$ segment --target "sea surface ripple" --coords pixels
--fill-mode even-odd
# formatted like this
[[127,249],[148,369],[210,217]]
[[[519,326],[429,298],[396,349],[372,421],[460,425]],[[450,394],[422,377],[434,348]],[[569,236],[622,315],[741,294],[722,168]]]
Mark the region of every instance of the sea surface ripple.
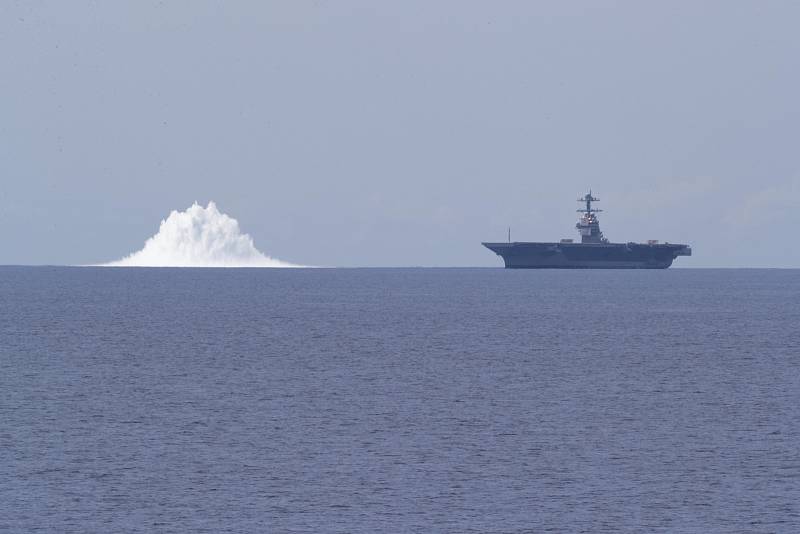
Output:
[[0,532],[459,532],[799,532],[800,521],[800,270],[510,271],[499,269],[316,269],[282,270],[50,268],[0,267]]

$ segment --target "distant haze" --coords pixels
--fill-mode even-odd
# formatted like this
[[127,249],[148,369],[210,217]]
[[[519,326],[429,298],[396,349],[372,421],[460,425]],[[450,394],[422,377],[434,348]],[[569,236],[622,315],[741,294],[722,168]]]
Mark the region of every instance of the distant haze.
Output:
[[795,205],[800,197],[800,2],[471,2],[459,1],[349,2],[300,1],[272,2],[32,2],[11,0],[0,5],[0,264],[92,264],[137,252],[170,212],[213,200],[238,223],[264,255],[304,265],[379,266],[501,266],[502,261],[480,245],[481,240],[504,240],[509,226],[514,240],[552,240],[575,237],[576,198],[591,188],[600,201],[602,230],[611,241],[662,240],[692,244],[694,255],[675,262],[685,267],[800,266]]

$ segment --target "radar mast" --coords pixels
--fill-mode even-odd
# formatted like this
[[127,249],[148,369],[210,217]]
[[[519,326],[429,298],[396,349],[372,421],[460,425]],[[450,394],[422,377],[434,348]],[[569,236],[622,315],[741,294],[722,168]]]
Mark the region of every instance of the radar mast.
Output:
[[599,228],[599,221],[595,214],[604,210],[592,208],[592,202],[598,202],[599,198],[593,197],[590,189],[589,193],[582,197],[577,199],[578,202],[585,203],[585,207],[575,211],[583,214],[576,225],[581,237],[581,243],[605,243],[607,242]]

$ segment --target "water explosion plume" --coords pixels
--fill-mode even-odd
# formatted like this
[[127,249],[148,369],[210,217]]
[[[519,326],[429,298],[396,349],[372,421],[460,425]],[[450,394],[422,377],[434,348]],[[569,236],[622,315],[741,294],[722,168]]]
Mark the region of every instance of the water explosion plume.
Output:
[[205,208],[195,203],[184,212],[173,210],[166,219],[161,222],[159,230],[155,235],[147,240],[143,248],[120,260],[108,263],[107,266],[170,267],[298,267],[267,256],[254,247],[252,238],[247,234],[241,233],[238,222],[233,218],[219,211],[213,200]]

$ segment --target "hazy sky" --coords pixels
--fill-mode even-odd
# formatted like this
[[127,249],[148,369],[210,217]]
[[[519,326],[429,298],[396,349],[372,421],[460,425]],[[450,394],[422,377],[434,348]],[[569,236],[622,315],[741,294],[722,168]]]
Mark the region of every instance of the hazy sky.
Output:
[[501,266],[503,261],[479,244],[484,240],[504,240],[510,224],[514,240],[553,240],[575,236],[576,197],[590,187],[602,200],[601,228],[612,241],[664,240],[692,244],[695,256],[676,260],[679,266],[800,266],[797,213],[800,191],[800,2],[626,2],[442,1],[352,2],[50,1],[0,1],[0,264],[76,264],[113,260],[139,249],[170,210],[212,200],[252,235],[258,248],[271,256],[300,264],[354,266]]

